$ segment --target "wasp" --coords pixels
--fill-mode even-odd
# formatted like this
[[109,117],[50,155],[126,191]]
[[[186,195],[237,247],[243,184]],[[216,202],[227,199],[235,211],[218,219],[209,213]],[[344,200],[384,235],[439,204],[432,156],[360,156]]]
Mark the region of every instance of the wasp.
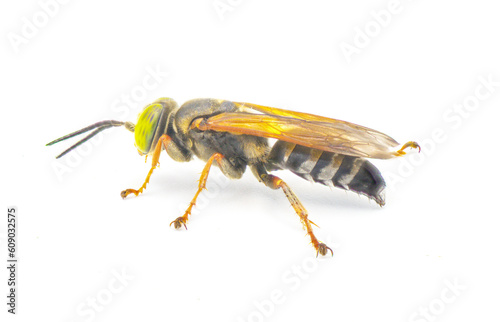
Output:
[[105,129],[121,126],[134,133],[136,147],[140,155],[152,158],[151,167],[140,189],[126,189],[121,192],[121,197],[125,198],[132,194],[137,196],[144,191],[154,170],[159,166],[160,153],[164,150],[174,161],[187,162],[195,156],[206,162],[199,181],[198,188],[185,213],[170,223],[177,229],[185,227],[198,196],[205,187],[211,166],[215,164],[226,177],[233,179],[240,179],[248,166],[257,179],[271,189],[281,189],[297,214],[318,256],[333,253],[332,249],[316,238],[312,226],[317,226],[309,218],[308,212],[286,182],[279,177],[269,173],[276,170],[288,170],[307,180],[325,185],[355,192],[375,201],[380,207],[385,204],[384,190],[386,185],[380,171],[365,158],[388,159],[405,155],[406,148],[421,148],[416,142],[410,141],[402,145],[387,135],[375,130],[348,122],[315,115],[253,104],[216,99],[193,99],[180,106],[172,98],[161,98],[143,108],[136,124],[112,120],[99,122],[50,142],[49,146],[89,131],[93,132],[55,157],[61,157]]

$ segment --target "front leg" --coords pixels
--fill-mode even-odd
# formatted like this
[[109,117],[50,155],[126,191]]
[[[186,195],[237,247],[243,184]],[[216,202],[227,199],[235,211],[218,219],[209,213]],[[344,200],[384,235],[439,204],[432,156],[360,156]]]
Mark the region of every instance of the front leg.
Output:
[[155,148],[152,158],[152,165],[150,170],[142,186],[138,190],[132,189],[127,189],[122,191],[120,195],[124,200],[129,194],[133,193],[136,196],[143,192],[149,182],[151,176],[154,170],[159,164],[159,158],[162,148],[162,144],[167,150],[168,143],[172,140],[168,135],[164,134],[159,139]]

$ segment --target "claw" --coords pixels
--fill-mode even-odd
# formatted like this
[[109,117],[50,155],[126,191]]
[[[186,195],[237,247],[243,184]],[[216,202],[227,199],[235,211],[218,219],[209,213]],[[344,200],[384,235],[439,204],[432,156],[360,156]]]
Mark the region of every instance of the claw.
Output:
[[406,154],[407,153],[403,151],[409,147],[412,148],[417,148],[419,153],[421,152],[421,148],[417,142],[413,141],[410,141],[406,143],[397,151],[395,153],[396,156],[401,156]]
[[178,217],[178,218],[171,222],[169,226],[172,226],[170,225],[174,224],[174,228],[177,229],[181,228],[182,224],[184,226],[187,231],[186,220],[182,217]]
[[123,200],[124,199],[131,193],[132,193],[132,189],[127,189],[122,191],[121,192],[120,194]]
[[318,254],[322,254],[320,255],[324,256],[326,255],[328,251],[330,251],[333,257],[333,251],[330,247],[326,246],[327,245],[323,243],[319,243],[317,247],[317,252],[316,257],[318,257]]

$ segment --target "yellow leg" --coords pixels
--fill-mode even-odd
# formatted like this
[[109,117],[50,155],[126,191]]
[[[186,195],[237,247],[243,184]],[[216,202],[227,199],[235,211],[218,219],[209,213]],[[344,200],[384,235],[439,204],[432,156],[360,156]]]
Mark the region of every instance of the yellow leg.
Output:
[[396,151],[395,154],[397,156],[401,156],[406,154],[406,152],[404,152],[404,150],[410,147],[411,148],[418,148],[418,152],[420,153],[421,149],[417,142],[413,141],[409,141],[402,146],[400,150]]
[[121,198],[125,198],[132,193],[136,196],[143,192],[149,182],[151,176],[154,170],[159,164],[159,159],[162,147],[162,144],[167,149],[168,142],[172,139],[168,135],[164,134],[159,139],[154,151],[152,158],[152,165],[150,170],[142,186],[138,190],[132,189],[126,189],[121,192]]
[[316,254],[326,255],[329,250],[333,254],[332,249],[325,244],[319,241],[314,234],[312,229],[311,224],[318,226],[308,219],[308,215],[307,211],[298,198],[293,192],[290,188],[283,180],[276,176],[264,173],[260,175],[262,180],[265,184],[273,189],[281,188],[285,194],[290,203],[299,217],[303,226],[310,238],[313,245],[316,250]]
[[206,184],[208,177],[210,169],[214,160],[216,160],[221,167],[220,162],[224,156],[219,153],[215,153],[210,157],[205,166],[200,177],[199,182],[198,189],[189,206],[185,212],[184,215],[179,217],[170,223],[170,227],[174,223],[174,228],[178,229],[183,225],[187,229],[186,224],[188,220],[188,217],[191,213],[193,206],[195,206],[197,198],[203,189],[206,189]]

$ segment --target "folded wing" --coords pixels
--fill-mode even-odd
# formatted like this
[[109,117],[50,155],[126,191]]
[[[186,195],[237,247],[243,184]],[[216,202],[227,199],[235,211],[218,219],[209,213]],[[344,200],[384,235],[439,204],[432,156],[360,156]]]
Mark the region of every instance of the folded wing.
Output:
[[[228,132],[235,134],[245,134],[281,140],[312,148],[351,156],[382,159],[387,159],[399,156],[394,149],[400,144],[387,135],[375,130],[347,122],[305,113],[296,112],[246,103],[235,103],[244,112],[228,113],[222,113],[209,118],[196,120],[192,125],[202,130],[210,130]],[[267,114],[258,114],[251,112],[245,112],[246,109],[261,112]]]

